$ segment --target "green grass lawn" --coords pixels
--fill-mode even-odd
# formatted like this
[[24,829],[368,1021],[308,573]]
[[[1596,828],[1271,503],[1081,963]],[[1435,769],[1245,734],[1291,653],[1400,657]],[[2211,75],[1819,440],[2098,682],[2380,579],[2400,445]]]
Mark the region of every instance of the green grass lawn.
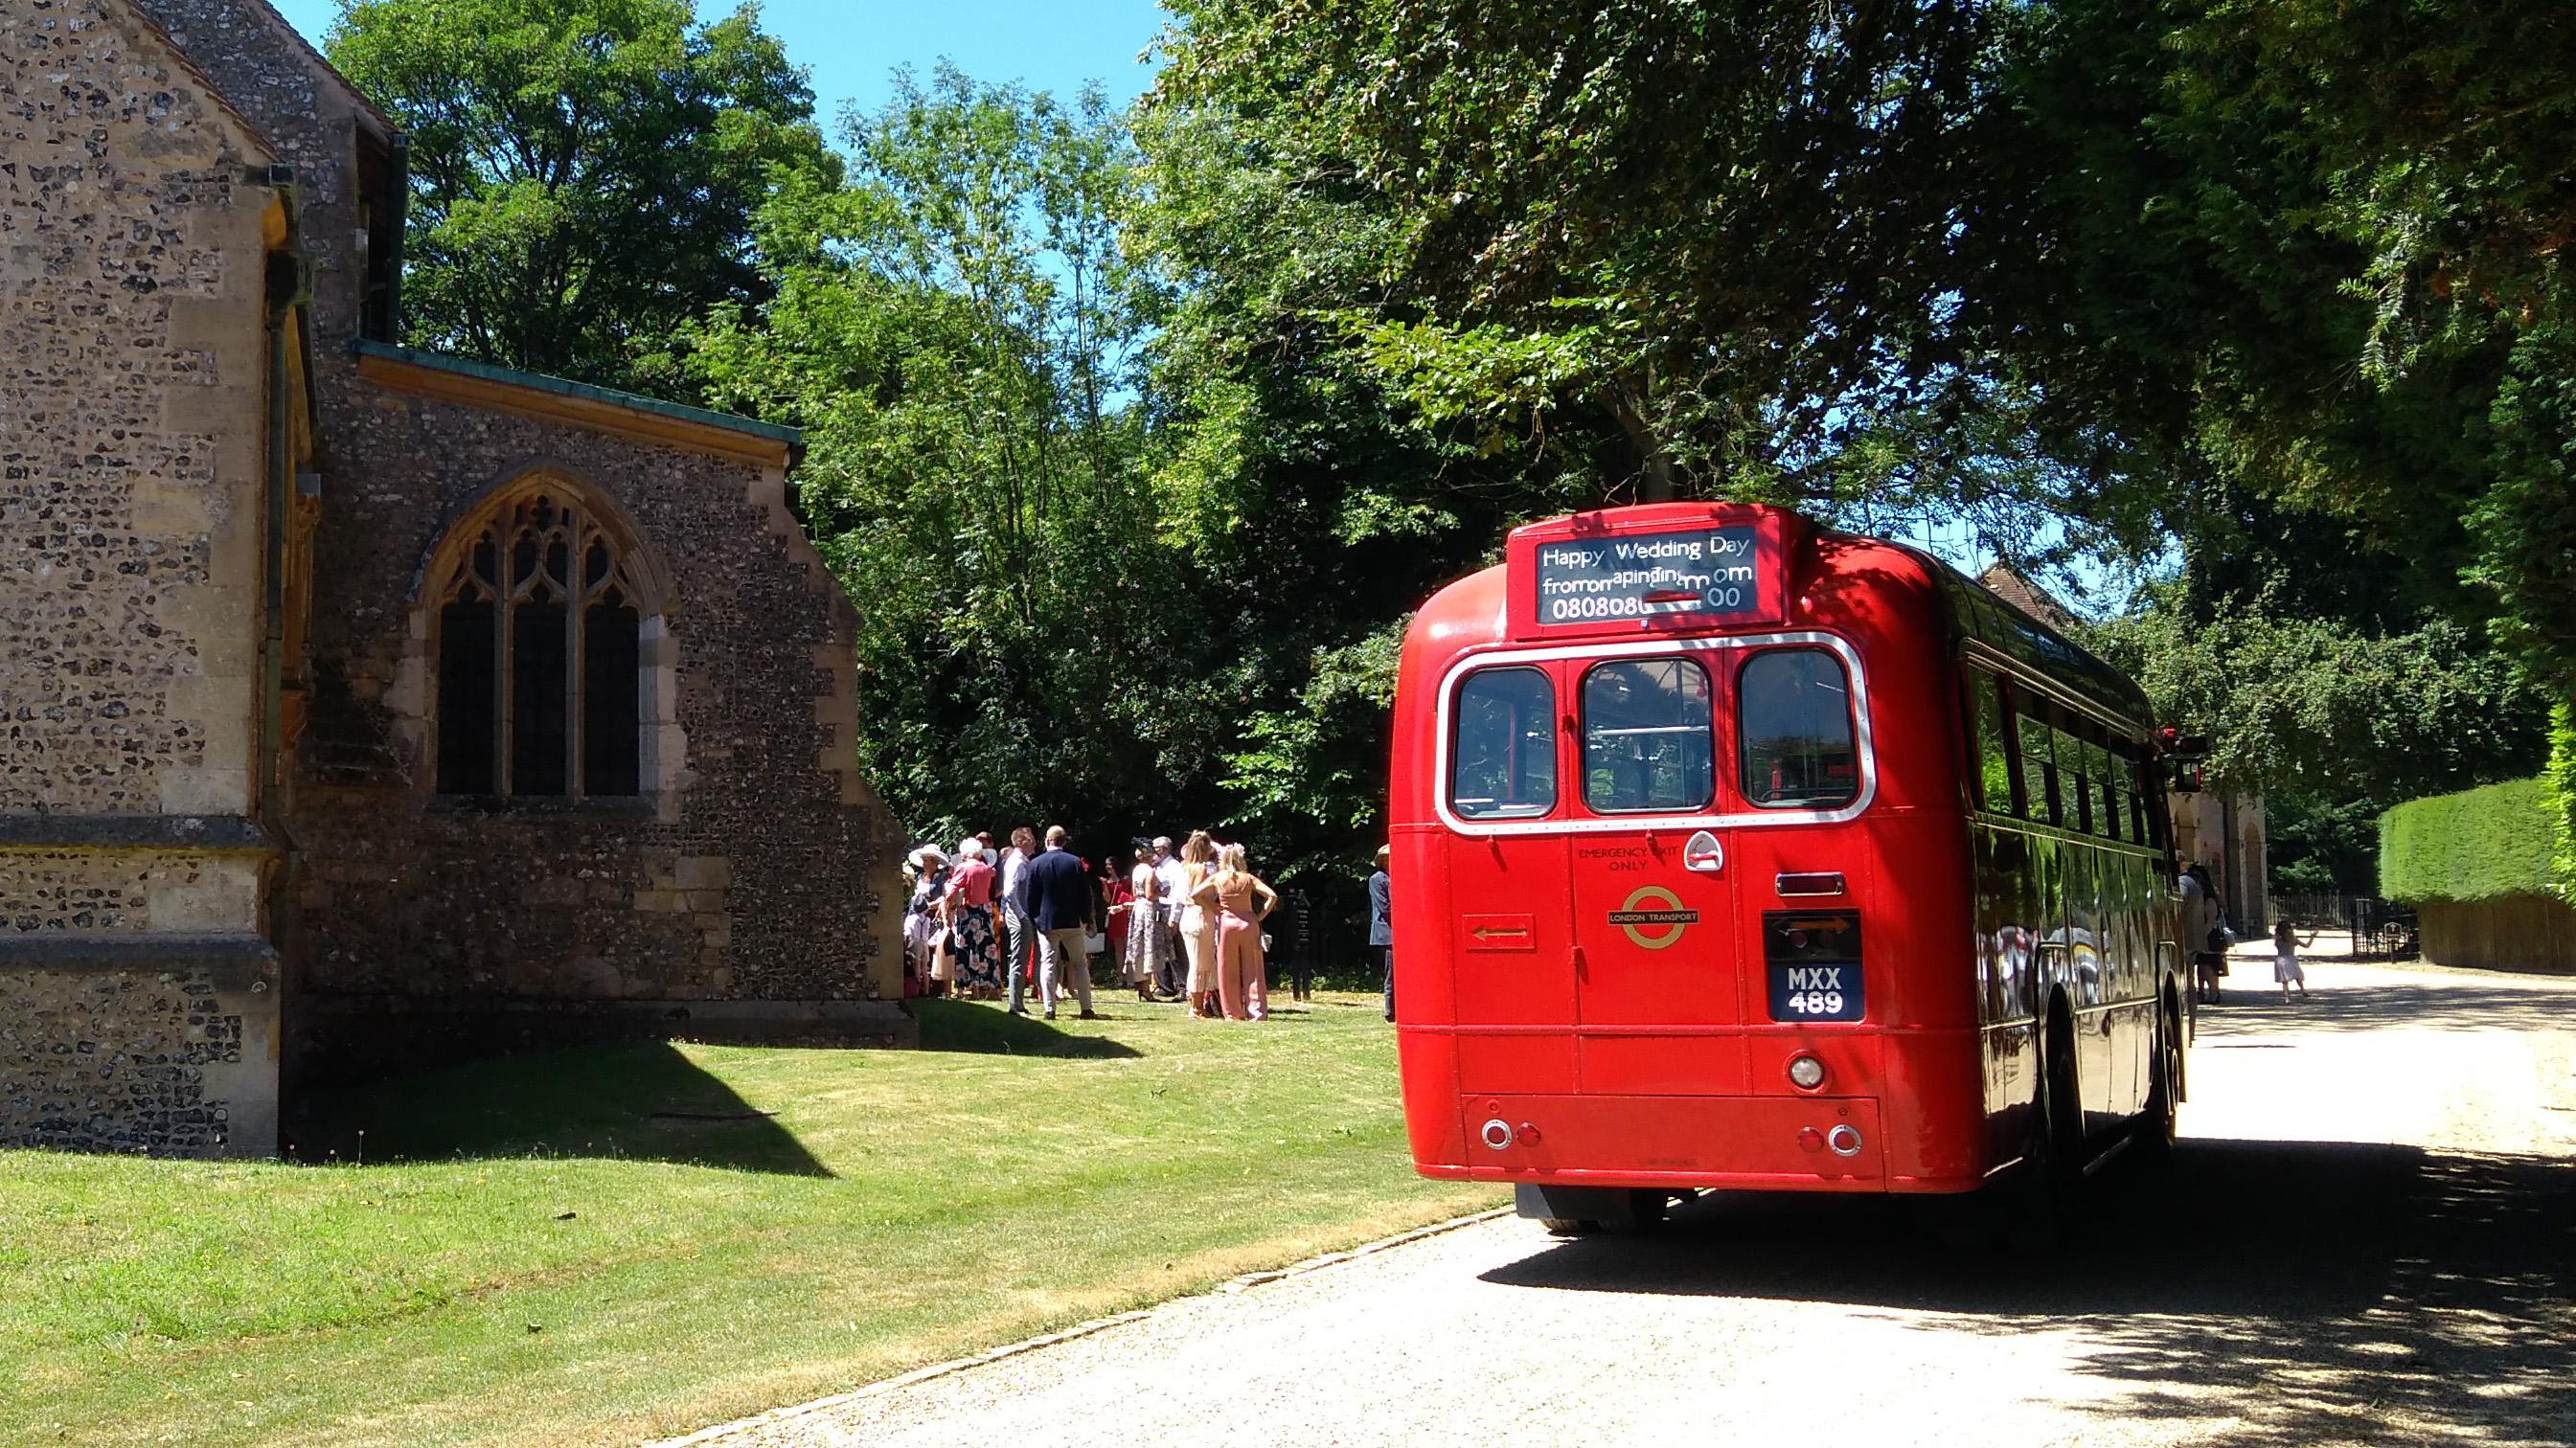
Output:
[[341,1152],[334,1165],[195,1162],[0,1152],[0,1443],[595,1444],[647,1440],[802,1399],[1502,1201],[1495,1190],[1416,1179],[1405,1157],[1390,1038],[1373,996],[1329,995],[1258,1026],[1184,1021],[1176,1008],[1108,999],[1105,1022],[1015,1020],[988,1006],[929,1003],[918,1053],[642,1045],[517,1058],[389,1083],[331,1103],[322,1135]]

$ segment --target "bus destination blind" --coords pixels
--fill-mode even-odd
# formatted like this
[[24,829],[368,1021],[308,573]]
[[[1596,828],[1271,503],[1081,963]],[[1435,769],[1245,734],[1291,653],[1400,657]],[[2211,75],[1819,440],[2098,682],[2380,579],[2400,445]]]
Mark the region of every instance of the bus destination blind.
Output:
[[1722,618],[1761,612],[1757,531],[1752,525],[1553,541],[1537,546],[1537,615],[1540,624],[1566,624],[1663,616]]

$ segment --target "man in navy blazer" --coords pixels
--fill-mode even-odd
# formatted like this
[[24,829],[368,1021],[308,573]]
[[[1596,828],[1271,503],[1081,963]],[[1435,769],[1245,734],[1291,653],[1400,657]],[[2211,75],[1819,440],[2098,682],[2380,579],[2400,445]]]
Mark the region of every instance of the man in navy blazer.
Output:
[[1068,832],[1061,825],[1047,828],[1044,850],[1022,870],[1021,885],[1037,930],[1040,953],[1040,995],[1047,1019],[1054,1019],[1063,983],[1068,981],[1079,1002],[1081,1019],[1095,1019],[1085,935],[1099,905],[1098,891],[1079,859],[1064,848]]

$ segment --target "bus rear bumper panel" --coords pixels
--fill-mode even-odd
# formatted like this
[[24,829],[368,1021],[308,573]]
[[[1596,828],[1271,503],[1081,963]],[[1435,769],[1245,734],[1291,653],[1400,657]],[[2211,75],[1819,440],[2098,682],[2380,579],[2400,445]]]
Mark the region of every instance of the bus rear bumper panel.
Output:
[[1772,1189],[1887,1190],[1878,1102],[1862,1097],[1699,1097],[1469,1093],[1460,1102],[1465,1141],[1464,1175],[1495,1180],[1548,1180],[1588,1184],[1762,1187]]

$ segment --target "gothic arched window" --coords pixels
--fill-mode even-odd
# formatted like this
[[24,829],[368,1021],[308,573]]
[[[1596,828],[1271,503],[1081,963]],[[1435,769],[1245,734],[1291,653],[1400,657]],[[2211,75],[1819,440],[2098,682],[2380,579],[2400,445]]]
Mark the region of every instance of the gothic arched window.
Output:
[[615,797],[641,794],[642,610],[629,561],[605,521],[566,489],[541,488],[504,502],[466,535],[437,597],[436,789],[440,794],[515,797]]

